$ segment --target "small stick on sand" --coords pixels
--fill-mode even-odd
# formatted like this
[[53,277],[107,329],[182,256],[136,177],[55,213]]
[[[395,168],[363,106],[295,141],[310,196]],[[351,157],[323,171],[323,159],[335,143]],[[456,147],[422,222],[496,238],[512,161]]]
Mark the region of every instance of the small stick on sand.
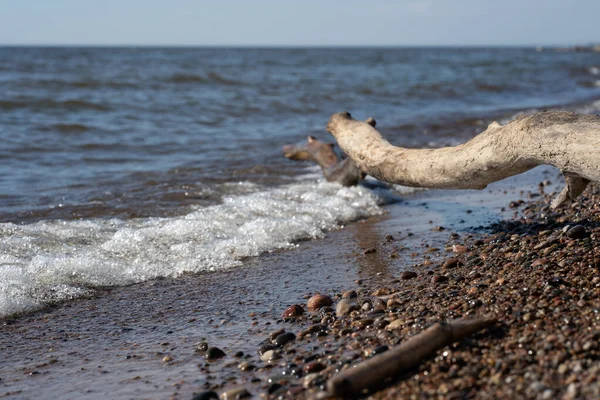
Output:
[[382,384],[386,379],[396,377],[401,373],[414,367],[443,347],[458,341],[478,331],[492,326],[496,323],[496,319],[475,318],[473,319],[463,319],[455,320],[444,323],[436,323],[424,331],[411,338],[400,345],[346,370],[342,371],[330,379],[327,385],[328,395],[335,396],[353,396],[360,395],[364,389],[371,388]]

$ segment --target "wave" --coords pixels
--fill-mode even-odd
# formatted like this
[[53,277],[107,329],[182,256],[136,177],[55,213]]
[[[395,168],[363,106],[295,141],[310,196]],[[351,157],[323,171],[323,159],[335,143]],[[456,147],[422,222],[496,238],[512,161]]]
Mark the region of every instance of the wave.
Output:
[[44,98],[46,99],[16,100],[0,100],[0,110],[9,111],[28,108],[41,109],[59,109],[71,111],[89,110],[100,111],[108,111],[110,107],[103,104],[94,103],[82,100],[68,100],[60,101]]
[[175,277],[187,272],[211,271],[239,266],[244,258],[256,256],[269,251],[293,247],[297,241],[322,237],[326,231],[338,228],[351,221],[382,213],[381,204],[389,202],[388,198],[362,187],[346,188],[328,183],[301,182],[291,184],[275,189],[225,197],[221,204],[200,208],[186,215],[177,217],[103,220],[95,219],[68,221],[43,221],[27,225],[0,223],[0,317],[35,310],[49,303],[85,295],[95,287],[125,285],[160,277]]
[[57,131],[63,133],[82,133],[87,131],[91,129],[91,128],[87,126],[82,124],[72,123],[73,124],[65,123],[58,123],[60,124],[55,124],[48,127],[48,130],[52,130]]
[[181,84],[207,84],[214,83],[227,86],[241,86],[243,83],[239,81],[228,78],[216,72],[212,71],[205,76],[193,74],[183,74],[179,73],[171,75],[166,81],[170,83]]
[[207,79],[204,77],[198,75],[182,74],[175,74],[173,75],[167,79],[167,82],[174,83],[206,83]]

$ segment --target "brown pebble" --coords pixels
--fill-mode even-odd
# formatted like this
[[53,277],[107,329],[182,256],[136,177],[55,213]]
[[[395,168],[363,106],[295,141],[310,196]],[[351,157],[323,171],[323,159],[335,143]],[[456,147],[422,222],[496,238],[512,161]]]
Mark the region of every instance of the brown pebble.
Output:
[[455,253],[464,253],[467,251],[467,247],[463,245],[458,245],[456,244],[452,246],[452,251]]
[[337,303],[336,308],[336,315],[337,317],[341,317],[347,315],[351,312],[358,309],[358,307],[356,304],[352,302],[348,299],[342,299]]
[[461,266],[462,264],[458,258],[450,258],[444,262],[442,266],[447,269],[452,269]]
[[363,252],[363,254],[366,254],[364,255],[375,253],[377,251],[376,248],[372,247],[372,248],[365,249]]
[[580,225],[576,225],[568,230],[566,233],[566,236],[573,239],[581,239],[585,237],[587,233],[585,228],[584,227]]
[[282,318],[285,319],[299,317],[303,315],[304,314],[304,310],[302,306],[297,304],[289,307],[282,313]]
[[350,299],[358,297],[358,295],[356,291],[354,290],[349,290],[345,292],[344,292],[342,296],[343,299]]
[[307,374],[319,372],[325,369],[326,367],[325,365],[317,361],[314,361],[309,363],[304,366],[304,370]]
[[419,275],[416,272],[412,271],[403,271],[400,276],[401,279],[406,280],[414,278],[415,278]]
[[384,296],[389,294],[392,292],[390,288],[384,287],[383,287],[375,290],[372,294],[374,296]]
[[307,303],[307,307],[309,311],[314,311],[318,310],[323,307],[330,306],[334,303],[333,302],[332,300],[329,296],[320,294],[316,294],[309,299]]
[[432,283],[444,283],[448,281],[449,279],[449,277],[444,275],[434,275],[431,280]]

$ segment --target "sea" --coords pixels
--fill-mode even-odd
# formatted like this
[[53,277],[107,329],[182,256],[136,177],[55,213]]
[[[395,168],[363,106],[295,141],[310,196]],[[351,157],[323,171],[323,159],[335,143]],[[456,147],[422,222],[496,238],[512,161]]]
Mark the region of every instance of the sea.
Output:
[[358,118],[375,117],[379,129],[391,143],[408,147],[437,147],[462,143],[482,131],[491,120],[506,121],[518,114],[556,107],[586,113],[600,113],[600,53],[528,48],[291,48],[1,47],[0,56],[0,318],[35,310],[54,303],[95,293],[98,288],[129,285],[153,279],[193,273],[213,273],[237,267],[262,254],[296,247],[300,241],[315,240],[356,221],[386,212],[389,207],[401,207],[402,198],[411,195],[411,189],[394,186],[376,189],[361,186],[348,188],[324,181],[317,166],[284,159],[282,145],[304,141],[308,135],[334,142],[324,128],[332,112],[348,111]]

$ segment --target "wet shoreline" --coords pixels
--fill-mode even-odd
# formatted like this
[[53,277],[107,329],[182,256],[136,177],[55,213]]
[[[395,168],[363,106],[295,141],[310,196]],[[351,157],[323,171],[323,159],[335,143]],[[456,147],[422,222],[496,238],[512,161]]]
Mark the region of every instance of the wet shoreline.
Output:
[[[278,368],[260,360],[257,350],[272,332],[282,328],[298,332],[301,328],[281,321],[281,313],[292,304],[306,304],[306,298],[318,291],[335,296],[353,288],[365,293],[399,282],[402,271],[412,269],[421,273],[439,264],[447,255],[445,248],[453,233],[461,237],[480,237],[491,223],[511,217],[515,210],[510,208],[510,203],[528,195],[537,196],[539,181],[549,179],[556,182],[557,173],[553,170],[534,171],[496,184],[486,191],[426,191],[409,196],[400,204],[388,207],[388,214],[350,224],[343,230],[331,232],[323,239],[299,243],[296,249],[270,253],[245,261],[244,266],[216,273],[192,274],[176,279],[162,279],[125,287],[107,288],[91,298],[62,303],[50,309],[4,321],[0,331],[0,353],[5,361],[0,368],[0,395],[9,398],[33,398],[40,391],[57,397],[86,398],[116,397],[121,398],[191,398],[192,394],[212,389],[221,392],[231,387],[246,386],[255,395],[266,390],[268,379]],[[204,353],[197,351],[198,346],[205,341],[224,350],[228,357],[215,362],[206,362]],[[255,365],[252,378],[237,367],[244,362]],[[558,191],[560,186],[552,184],[546,191]],[[336,341],[327,344],[335,353]],[[233,356],[238,352],[245,353],[240,359]]]

